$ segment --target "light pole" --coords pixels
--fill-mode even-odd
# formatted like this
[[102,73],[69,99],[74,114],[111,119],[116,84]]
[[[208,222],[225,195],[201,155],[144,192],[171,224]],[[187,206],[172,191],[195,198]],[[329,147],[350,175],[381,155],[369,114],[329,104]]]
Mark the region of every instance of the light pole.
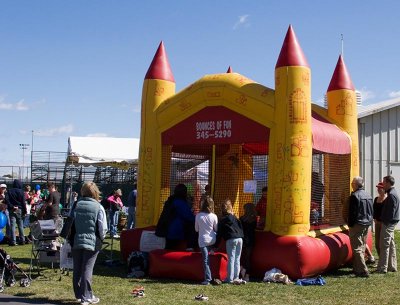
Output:
[[21,150],[22,148],[22,161],[23,159],[22,166],[22,170],[20,178],[23,179],[23,176],[25,164],[25,150],[31,145],[27,144],[19,144],[20,148]]

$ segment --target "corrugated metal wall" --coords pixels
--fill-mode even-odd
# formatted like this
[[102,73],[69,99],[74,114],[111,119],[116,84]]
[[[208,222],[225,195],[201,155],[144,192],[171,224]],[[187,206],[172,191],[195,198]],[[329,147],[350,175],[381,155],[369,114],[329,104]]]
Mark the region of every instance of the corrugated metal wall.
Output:
[[393,108],[379,112],[358,119],[359,125],[360,174],[365,180],[365,188],[374,198],[377,194],[376,187],[377,182],[381,181],[383,177],[390,174],[394,175],[396,182],[396,188],[400,190],[400,179],[399,164],[400,122],[400,105]]

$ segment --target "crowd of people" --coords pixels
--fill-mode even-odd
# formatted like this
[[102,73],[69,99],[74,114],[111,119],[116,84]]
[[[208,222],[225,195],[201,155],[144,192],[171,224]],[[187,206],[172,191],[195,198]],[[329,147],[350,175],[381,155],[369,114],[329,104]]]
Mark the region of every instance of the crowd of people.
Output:
[[[238,219],[234,214],[231,200],[227,199],[222,204],[222,214],[219,218],[214,212],[214,202],[210,195],[210,186],[206,186],[204,195],[201,197],[200,212],[195,216],[187,199],[187,187],[181,183],[175,187],[174,193],[165,203],[156,231],[156,235],[166,238],[166,249],[177,249],[185,240],[189,251],[198,246],[203,258],[204,280],[202,284],[207,285],[212,282],[209,256],[219,247],[221,239],[225,240],[228,259],[227,276],[225,282],[236,284],[246,283],[251,273],[251,254],[254,247],[256,230],[263,230],[265,225],[267,205],[267,187],[262,188],[262,195],[257,204],[249,203],[244,204],[244,214]],[[353,270],[356,277],[369,277],[369,272],[367,264],[372,264],[377,273],[397,272],[397,263],[394,230],[400,219],[399,198],[394,187],[395,181],[393,176],[387,176],[376,185],[378,196],[374,199],[364,190],[364,182],[362,177],[354,177],[351,184],[352,192],[347,201],[348,205],[348,214],[345,219],[349,227],[350,242],[353,253]],[[367,243],[367,235],[374,221],[375,225],[375,246],[379,259],[377,263]],[[322,190],[318,195],[322,202]],[[197,243],[193,241],[197,233]],[[319,189],[323,190],[323,185]]]

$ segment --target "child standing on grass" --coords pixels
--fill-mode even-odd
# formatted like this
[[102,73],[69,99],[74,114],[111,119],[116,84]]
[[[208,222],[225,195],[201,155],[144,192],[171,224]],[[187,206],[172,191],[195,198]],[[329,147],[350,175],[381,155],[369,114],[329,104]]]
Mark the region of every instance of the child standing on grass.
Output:
[[209,285],[212,279],[211,271],[209,264],[209,255],[211,248],[211,246],[215,244],[216,240],[216,234],[218,227],[218,219],[214,211],[214,201],[210,196],[206,196],[202,202],[200,212],[196,215],[195,222],[195,231],[199,233],[198,240],[200,250],[202,254],[203,260],[203,264],[205,279],[201,284],[204,285]]
[[246,281],[239,279],[240,265],[240,260],[244,236],[242,226],[239,220],[233,213],[233,208],[230,199],[226,199],[222,206],[222,212],[223,216],[220,221],[218,225],[218,233],[217,237],[218,241],[222,238],[226,241],[226,250],[228,258],[227,278],[225,280],[226,283],[241,284],[245,284]]

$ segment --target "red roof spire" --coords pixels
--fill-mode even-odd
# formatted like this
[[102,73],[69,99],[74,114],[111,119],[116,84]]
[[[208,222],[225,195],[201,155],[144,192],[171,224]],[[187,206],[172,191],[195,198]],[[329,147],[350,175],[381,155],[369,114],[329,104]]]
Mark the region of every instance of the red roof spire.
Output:
[[307,60],[301,48],[293,29],[290,24],[289,27],[283,43],[283,44],[275,69],[280,67],[287,66],[302,66],[309,67]]
[[175,82],[167,56],[164,46],[163,41],[161,41],[148,70],[146,74],[145,79],[158,79],[165,80],[173,82]]
[[335,69],[332,77],[327,91],[329,92],[330,91],[344,89],[355,90],[354,86],[350,77],[343,59],[342,55],[340,55]]
[[229,66],[227,72],[225,73],[233,73],[231,66]]

